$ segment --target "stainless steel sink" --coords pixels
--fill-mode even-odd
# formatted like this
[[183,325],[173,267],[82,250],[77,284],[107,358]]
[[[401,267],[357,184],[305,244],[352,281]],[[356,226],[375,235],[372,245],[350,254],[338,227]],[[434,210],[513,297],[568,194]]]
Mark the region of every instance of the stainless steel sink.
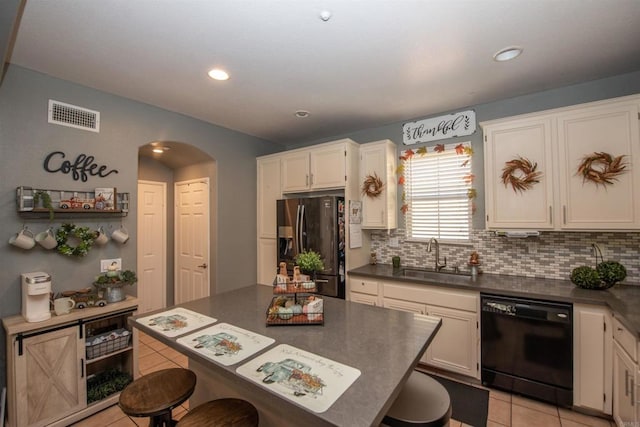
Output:
[[412,268],[401,268],[399,275],[407,277],[436,280],[444,280],[448,278],[458,277],[461,278],[471,278],[471,274],[470,271],[457,270],[451,269],[443,269],[439,271],[435,271],[434,269]]

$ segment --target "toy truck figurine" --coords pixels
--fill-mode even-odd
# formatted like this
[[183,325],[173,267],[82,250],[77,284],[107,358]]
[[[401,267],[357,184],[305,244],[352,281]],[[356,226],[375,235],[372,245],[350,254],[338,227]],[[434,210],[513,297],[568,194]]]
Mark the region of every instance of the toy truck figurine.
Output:
[[195,348],[206,348],[214,352],[216,356],[229,355],[229,356],[237,354],[243,347],[237,342],[237,337],[223,332],[221,332],[214,335],[202,335],[193,339],[193,341],[199,341]]
[[84,209],[86,210],[93,209],[95,205],[95,199],[81,199],[73,197],[69,199],[61,200],[59,205],[61,209]]
[[268,362],[260,366],[257,371],[268,374],[262,381],[267,384],[277,382],[293,390],[294,396],[303,396],[307,394],[317,395],[322,394],[322,390],[325,385],[319,376],[311,374],[311,368],[308,366],[296,360],[287,358],[279,362]]

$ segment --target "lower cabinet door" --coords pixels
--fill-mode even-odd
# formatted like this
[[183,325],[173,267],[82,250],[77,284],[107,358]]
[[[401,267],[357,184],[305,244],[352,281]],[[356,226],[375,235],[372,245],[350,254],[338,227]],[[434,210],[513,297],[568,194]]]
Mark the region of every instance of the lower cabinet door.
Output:
[[442,323],[440,328],[422,359],[424,363],[453,372],[477,378],[478,374],[478,344],[477,313],[469,312],[441,307],[427,306],[427,315],[442,318]]
[[614,347],[614,378],[613,387],[614,391],[613,406],[613,414],[614,420],[618,426],[634,425],[637,420],[637,415],[636,404],[637,398],[636,394],[638,389],[636,382],[637,378],[636,374],[637,370],[637,366],[633,361],[619,345],[615,342]]
[[20,346],[17,341],[14,349],[16,394],[16,416],[17,426],[43,426],[86,407],[86,385],[84,375],[84,341],[79,338],[79,325],[22,339],[22,351],[20,355]]

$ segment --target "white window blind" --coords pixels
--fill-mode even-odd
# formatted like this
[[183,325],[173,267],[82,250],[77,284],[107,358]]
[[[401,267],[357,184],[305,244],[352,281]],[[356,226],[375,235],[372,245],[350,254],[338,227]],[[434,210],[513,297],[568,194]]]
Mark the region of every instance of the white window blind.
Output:
[[406,232],[408,238],[427,239],[433,237],[444,240],[462,241],[469,240],[471,215],[471,202],[467,195],[471,184],[463,179],[471,174],[471,157],[458,154],[452,145],[440,153],[430,152],[424,155],[413,155],[404,162],[404,178],[405,202],[408,208],[406,215]]

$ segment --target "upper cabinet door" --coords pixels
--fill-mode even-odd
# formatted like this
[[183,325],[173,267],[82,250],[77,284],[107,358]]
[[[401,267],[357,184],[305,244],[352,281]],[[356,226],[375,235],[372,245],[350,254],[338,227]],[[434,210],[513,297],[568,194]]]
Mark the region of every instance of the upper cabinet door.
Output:
[[378,142],[368,143],[360,146],[360,186],[363,185],[368,176],[376,176],[380,178],[383,184],[382,191],[377,197],[370,197],[361,193],[362,207],[362,229],[392,229],[397,227],[397,199],[395,171],[396,167],[397,146],[390,139]]
[[257,163],[257,175],[258,179],[257,184],[257,207],[258,233],[260,238],[276,238],[276,229],[277,225],[276,214],[276,201],[281,198],[280,181],[280,157],[269,157],[267,158],[258,158]]
[[[553,229],[553,187],[552,120],[549,116],[515,120],[483,125],[485,142],[485,180],[487,228],[524,228]],[[508,176],[502,179],[506,171]]]
[[282,192],[284,193],[288,192],[307,191],[310,185],[310,174],[309,151],[297,151],[292,153],[284,154],[281,159],[282,159]]
[[346,181],[346,149],[344,144],[337,144],[339,145],[327,146],[310,150],[310,189],[314,190],[319,189],[344,188]]
[[[557,121],[559,156],[560,205],[561,211],[560,227],[564,229],[640,229],[640,150],[638,105],[637,101],[615,102],[591,108],[579,109],[558,115]],[[605,153],[613,157],[624,156],[625,169],[619,174],[609,177],[610,183],[597,183],[592,180],[585,180],[578,171],[587,156],[598,156],[598,153]],[[597,174],[605,171],[608,166],[605,162],[595,161],[590,168]]]

